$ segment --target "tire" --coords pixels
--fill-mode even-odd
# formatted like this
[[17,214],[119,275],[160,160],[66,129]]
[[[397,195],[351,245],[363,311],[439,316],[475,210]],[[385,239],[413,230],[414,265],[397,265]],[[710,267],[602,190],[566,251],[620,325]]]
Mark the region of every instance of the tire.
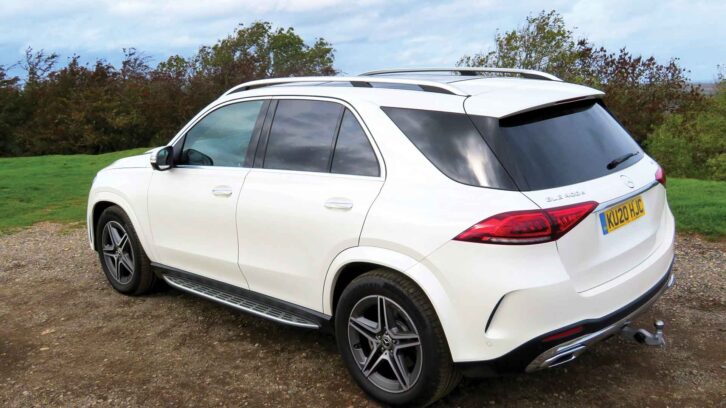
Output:
[[96,248],[102,268],[111,286],[117,291],[126,295],[140,295],[150,292],[156,283],[157,278],[151,267],[150,262],[141,245],[137,234],[130,220],[124,211],[119,206],[111,206],[103,211],[96,226],[95,237]]
[[[383,403],[398,406],[426,406],[445,396],[458,385],[461,375],[452,362],[446,338],[438,318],[429,300],[418,286],[406,277],[390,270],[378,269],[364,274],[353,280],[342,293],[335,312],[335,329],[337,345],[347,368],[360,387],[373,398]],[[386,310],[387,322],[382,325],[373,320],[382,321],[378,310]],[[414,337],[418,337],[418,346]]]

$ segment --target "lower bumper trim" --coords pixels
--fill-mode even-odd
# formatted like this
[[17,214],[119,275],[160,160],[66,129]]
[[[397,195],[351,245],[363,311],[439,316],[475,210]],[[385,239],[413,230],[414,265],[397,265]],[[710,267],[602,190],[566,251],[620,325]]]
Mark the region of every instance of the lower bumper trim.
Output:
[[624,318],[615,323],[597,331],[563,343],[544,352],[535,358],[525,369],[526,372],[532,372],[557,366],[573,360],[585,351],[592,345],[609,337],[620,332],[624,327],[629,325],[633,319],[648,309],[668,288],[672,287],[675,282],[675,275],[670,271],[667,284],[662,286],[651,298],[637,309]]
[[[497,359],[483,361],[455,363],[466,377],[490,377],[510,373],[531,372],[561,365],[573,360],[594,344],[607,338],[618,332],[636,317],[645,311],[661,296],[663,292],[674,284],[676,278],[672,272],[673,261],[667,271],[658,283],[637,299],[620,309],[602,318],[581,321],[542,335],[529,341]],[[565,338],[553,347],[551,343],[542,342],[545,338],[581,325],[585,329],[575,338]]]

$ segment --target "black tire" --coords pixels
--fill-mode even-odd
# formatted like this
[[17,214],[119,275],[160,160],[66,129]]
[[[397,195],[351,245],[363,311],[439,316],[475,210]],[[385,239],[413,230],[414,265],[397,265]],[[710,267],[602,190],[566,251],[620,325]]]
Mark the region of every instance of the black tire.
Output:
[[[453,364],[445,335],[433,307],[421,289],[407,277],[390,270],[378,269],[361,275],[349,284],[342,293],[335,311],[335,328],[337,345],[347,368],[360,387],[373,398],[383,403],[398,406],[426,406],[445,396],[457,386],[462,376]],[[362,310],[364,302],[371,302],[373,298],[390,300],[394,307],[403,310],[405,316],[394,320],[398,321],[407,318],[414,324],[420,343],[420,348],[416,349],[416,360],[421,356],[421,367],[408,360],[410,366],[418,367],[410,377],[418,376],[407,390],[399,383],[401,389],[391,393],[375,383],[377,375],[381,383],[380,374],[374,374],[369,377],[365,376],[357,360],[366,359],[364,351],[356,357],[353,352],[361,353],[360,347],[379,350],[382,343],[369,340],[365,336],[356,338],[359,332],[348,326],[354,310]],[[371,356],[375,351],[371,351],[367,357]]]
[[[117,291],[126,295],[140,295],[150,292],[157,282],[157,278],[153,271],[149,260],[141,245],[137,234],[127,214],[118,206],[111,206],[103,211],[96,226],[95,237],[96,250],[103,270],[111,286]],[[122,255],[126,255],[123,261],[133,266],[133,270],[122,265],[115,267],[119,272],[114,269],[114,254],[118,257],[118,251],[109,249],[113,239],[109,235],[105,235],[107,226],[113,227],[116,232],[122,230],[126,233],[128,241],[121,249]],[[106,252],[104,250],[104,244],[108,244]]]

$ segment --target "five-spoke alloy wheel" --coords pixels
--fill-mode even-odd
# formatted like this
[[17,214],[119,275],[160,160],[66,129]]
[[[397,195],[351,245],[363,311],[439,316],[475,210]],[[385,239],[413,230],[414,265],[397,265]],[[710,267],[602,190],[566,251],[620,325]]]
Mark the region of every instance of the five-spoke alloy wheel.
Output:
[[133,277],[134,271],[134,254],[133,249],[129,242],[129,237],[122,225],[115,221],[109,221],[104,227],[101,239],[101,245],[103,257],[106,266],[110,272],[112,278],[121,284],[126,284],[130,282]]
[[443,330],[433,307],[424,293],[415,283],[400,273],[383,269],[378,269],[363,274],[352,281],[340,296],[335,309],[335,332],[339,350],[349,371],[358,384],[372,397],[387,404],[423,406],[442,397],[457,385],[461,377],[452,362],[447,342]]
[[360,300],[353,308],[348,325],[348,336],[350,348],[363,374],[374,384],[387,392],[396,393],[408,390],[416,383],[421,372],[421,345],[418,332],[411,319],[401,307],[392,300],[384,296],[371,295]]
[[112,287],[123,294],[138,295],[148,292],[156,282],[156,277],[151,268],[150,262],[143,249],[132,224],[127,215],[120,207],[110,206],[103,211],[95,224],[95,245],[102,267],[107,278]]

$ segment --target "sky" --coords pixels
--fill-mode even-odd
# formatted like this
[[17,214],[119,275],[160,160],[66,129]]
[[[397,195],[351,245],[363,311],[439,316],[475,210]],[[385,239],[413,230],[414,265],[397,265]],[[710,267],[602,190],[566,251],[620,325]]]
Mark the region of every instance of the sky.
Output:
[[355,75],[368,70],[401,67],[453,66],[461,56],[492,49],[496,30],[507,31],[523,24],[527,15],[536,14],[544,8],[557,10],[576,34],[612,51],[626,46],[632,53],[655,57],[663,64],[673,57],[680,58],[681,65],[691,71],[690,78],[698,83],[714,81],[718,65],[726,65],[726,1],[702,1],[662,0],[658,1],[584,0],[576,1],[550,0],[546,2],[526,0],[438,1],[386,0],[109,0],[0,0],[0,65],[10,66],[22,58],[26,47],[60,53],[62,62],[75,53],[85,61],[104,59],[116,65],[122,59],[122,48],[134,47],[150,57],[154,65],[172,55],[191,56],[202,45],[209,45],[233,32],[238,23],[247,24],[259,20],[268,21],[276,27],[291,27],[310,44],[321,36],[335,47],[335,66],[344,74]]

